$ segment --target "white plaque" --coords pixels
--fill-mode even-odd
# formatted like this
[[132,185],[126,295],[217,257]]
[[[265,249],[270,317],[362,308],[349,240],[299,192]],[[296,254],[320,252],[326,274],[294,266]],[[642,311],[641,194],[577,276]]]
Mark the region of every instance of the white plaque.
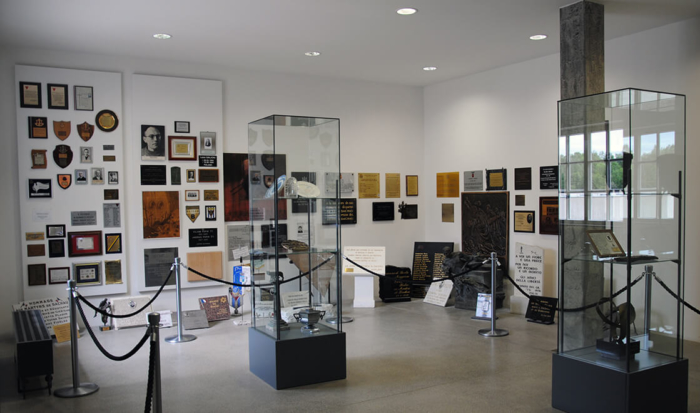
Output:
[[[543,280],[543,267],[544,249],[516,242],[516,246],[514,259],[515,267],[515,281],[528,295],[543,296],[542,288]],[[519,293],[516,288],[516,294],[521,294]]]
[[438,282],[433,282],[430,286],[429,290],[424,299],[424,303],[445,307],[450,303],[452,296],[453,287],[453,283],[450,279]]
[[[344,249],[344,255],[358,264],[369,270],[381,275],[384,275],[385,271],[385,247],[346,246]],[[348,261],[343,259],[343,273],[350,274],[368,274],[365,270],[361,269]]]
[[281,294],[282,303],[283,307],[309,307],[309,291],[295,291],[293,292],[287,292]]
[[[340,186],[340,194],[352,194],[354,191],[354,183],[355,173],[341,173]],[[338,172],[325,172],[325,189],[326,195],[331,196],[336,196],[336,181],[338,181]]]
[[12,306],[14,311],[23,310],[40,310],[42,317],[50,335],[54,335],[53,326],[63,324],[70,323],[70,309],[68,300],[60,298],[55,297],[49,298],[21,302]]
[[33,222],[40,222],[47,223],[51,221],[51,215],[50,211],[40,210],[33,210],[32,219]]
[[477,170],[475,171],[464,171],[464,192],[473,191],[483,191],[483,170]]

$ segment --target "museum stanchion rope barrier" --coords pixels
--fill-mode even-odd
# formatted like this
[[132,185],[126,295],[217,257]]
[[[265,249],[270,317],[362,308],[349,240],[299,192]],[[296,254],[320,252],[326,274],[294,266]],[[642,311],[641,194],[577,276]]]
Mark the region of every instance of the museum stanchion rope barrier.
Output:
[[[496,329],[496,315],[495,306],[496,302],[495,297],[492,298],[491,321],[491,329],[482,329],[478,331],[479,335],[486,337],[501,337],[506,336],[510,333],[504,329]],[[484,261],[483,260],[483,264],[490,260],[491,262],[491,286],[496,286],[496,277],[497,267],[501,265],[499,264],[496,252],[491,252],[490,258]]]
[[165,338],[165,341],[173,344],[196,340],[196,336],[192,334],[183,334],[182,310],[181,299],[181,286],[180,267],[181,261],[180,257],[176,257],[173,265],[170,269],[174,268],[176,276],[176,297],[177,317],[178,331],[177,335]]

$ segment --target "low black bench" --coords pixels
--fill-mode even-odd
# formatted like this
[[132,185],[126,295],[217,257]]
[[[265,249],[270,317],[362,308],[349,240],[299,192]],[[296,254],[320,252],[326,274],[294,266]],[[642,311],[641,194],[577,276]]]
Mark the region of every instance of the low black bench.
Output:
[[[53,376],[53,342],[39,310],[27,310],[23,311],[14,311],[13,318],[16,344],[15,353],[15,358],[18,392],[23,394],[28,391],[48,389],[50,396]],[[44,375],[47,383],[46,387],[26,389],[27,378]]]

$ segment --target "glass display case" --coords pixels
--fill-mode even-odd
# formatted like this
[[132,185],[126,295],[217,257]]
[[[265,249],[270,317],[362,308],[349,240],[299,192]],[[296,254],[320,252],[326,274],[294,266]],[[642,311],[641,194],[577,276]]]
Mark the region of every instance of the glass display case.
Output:
[[250,123],[248,131],[249,146],[247,164],[249,180],[249,210],[251,233],[252,301],[253,323],[249,333],[251,371],[277,389],[346,378],[345,337],[342,328],[341,238],[338,214],[340,163],[339,119],[273,115]]
[[682,299],[684,290],[685,184],[685,96],[633,88],[559,101],[559,302],[558,348],[553,361],[553,407],[568,411],[681,411],[687,404],[687,360],[683,358],[683,306],[662,285]]

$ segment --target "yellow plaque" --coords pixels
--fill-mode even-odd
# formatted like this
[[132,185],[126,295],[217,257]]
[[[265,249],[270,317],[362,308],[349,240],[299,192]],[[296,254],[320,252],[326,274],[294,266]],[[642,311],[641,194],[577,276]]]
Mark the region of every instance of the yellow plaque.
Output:
[[406,178],[406,196],[418,196],[418,176],[416,175],[407,175]]
[[448,173],[437,173],[437,197],[459,197],[459,172],[450,172]]
[[358,176],[359,198],[380,198],[380,173],[359,173]]
[[442,204],[442,222],[454,222],[454,204],[450,203],[448,204]]
[[[54,325],[53,328],[56,339],[58,343],[66,342],[71,340],[70,329],[70,323]],[[76,331],[77,337],[79,337],[79,333],[80,332]]]
[[178,155],[188,155],[190,150],[190,145],[187,143],[180,143],[175,145],[175,153]]
[[385,173],[386,198],[401,198],[400,191],[400,173]]
[[45,238],[44,232],[26,232],[25,235],[25,239],[28,241],[33,241],[44,240]]

